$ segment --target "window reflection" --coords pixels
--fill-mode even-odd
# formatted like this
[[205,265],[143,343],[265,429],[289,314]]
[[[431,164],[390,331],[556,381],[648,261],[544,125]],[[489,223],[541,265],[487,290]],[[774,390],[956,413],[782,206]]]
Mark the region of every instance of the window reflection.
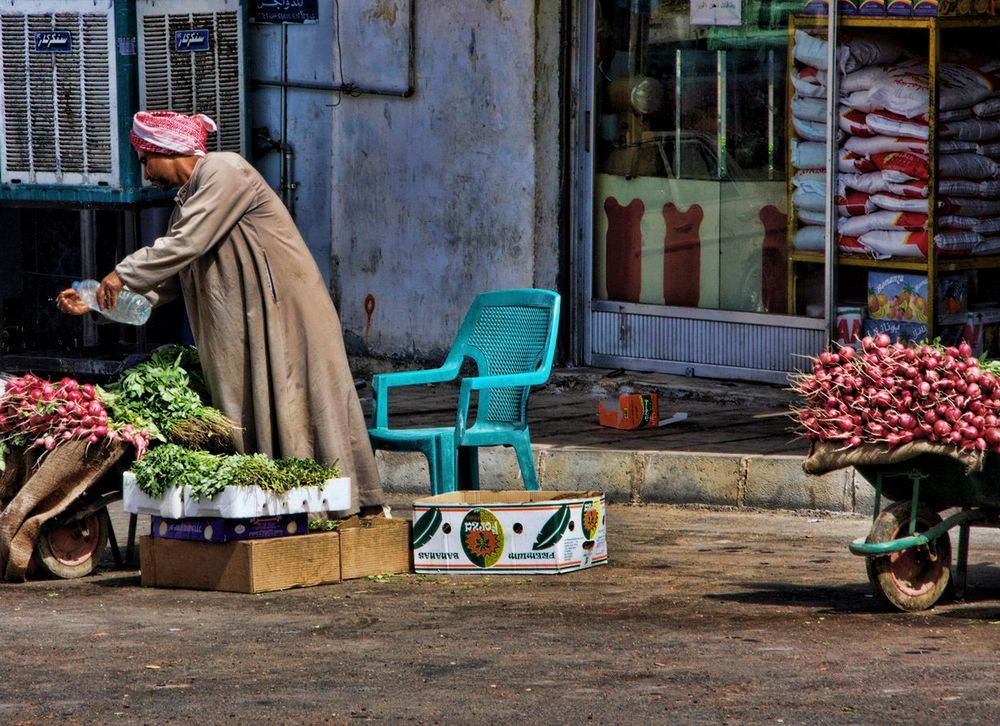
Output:
[[788,12],[800,9],[802,3],[745,2],[740,27],[700,26],[690,24],[690,3],[649,0],[600,0],[597,5],[596,92],[595,266],[594,296],[599,299],[717,309],[783,313],[787,308],[785,146],[785,86]]

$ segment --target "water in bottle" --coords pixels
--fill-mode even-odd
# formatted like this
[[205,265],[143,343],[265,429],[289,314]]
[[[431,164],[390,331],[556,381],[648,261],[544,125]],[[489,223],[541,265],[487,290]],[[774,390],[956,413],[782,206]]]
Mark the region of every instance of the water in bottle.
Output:
[[137,293],[124,289],[119,292],[117,303],[112,310],[100,309],[96,301],[96,292],[100,284],[97,280],[89,279],[71,283],[73,288],[84,302],[93,310],[105,317],[116,322],[139,326],[145,324],[151,314],[151,305],[145,297]]

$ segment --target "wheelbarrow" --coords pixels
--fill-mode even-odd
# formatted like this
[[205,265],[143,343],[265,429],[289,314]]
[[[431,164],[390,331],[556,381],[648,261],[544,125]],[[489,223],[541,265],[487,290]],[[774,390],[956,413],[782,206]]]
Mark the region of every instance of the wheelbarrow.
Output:
[[[971,470],[962,461],[940,454],[926,453],[907,460],[894,463],[854,464],[855,468],[875,489],[873,524],[867,537],[853,542],[849,548],[852,553],[866,557],[867,574],[877,596],[902,611],[917,611],[931,608],[951,587],[957,600],[965,596],[970,528],[975,527],[1000,528],[1000,456],[990,453],[984,455],[982,469]],[[957,562],[954,582],[951,578],[952,547],[949,531],[955,527],[959,529]],[[883,497],[894,502],[880,512]]]
[[74,579],[92,574],[97,568],[109,544],[116,566],[134,562],[136,515],[130,515],[127,546],[124,558],[118,544],[107,507],[112,503],[122,499],[121,471],[115,467],[110,472],[76,499],[64,512],[44,523],[40,529],[31,562],[32,572],[63,579]]
[[[73,440],[42,454],[34,449],[17,449],[7,454],[3,476],[2,525],[0,532],[0,577],[13,581],[22,580],[28,575],[45,575],[63,578],[74,578],[90,574],[97,568],[110,542],[116,564],[124,564],[107,510],[109,504],[122,498],[122,472],[131,460],[128,447],[122,442],[99,448],[90,448],[86,441]],[[128,562],[132,560],[135,520],[130,521]]]

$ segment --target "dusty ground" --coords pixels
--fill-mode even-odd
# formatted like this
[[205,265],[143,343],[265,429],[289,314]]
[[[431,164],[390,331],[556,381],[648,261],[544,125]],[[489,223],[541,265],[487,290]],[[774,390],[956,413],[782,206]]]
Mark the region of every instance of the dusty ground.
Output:
[[394,576],[256,596],[141,588],[135,570],[107,570],[93,578],[0,586],[0,723],[352,722],[361,719],[423,723],[834,723],[997,723],[1000,716],[996,646],[1000,617],[1000,536],[986,529],[973,531],[968,600],[918,614],[889,613],[871,595],[862,560],[847,553],[847,542],[869,530],[862,517],[612,505],[609,512],[610,565],[563,576]]

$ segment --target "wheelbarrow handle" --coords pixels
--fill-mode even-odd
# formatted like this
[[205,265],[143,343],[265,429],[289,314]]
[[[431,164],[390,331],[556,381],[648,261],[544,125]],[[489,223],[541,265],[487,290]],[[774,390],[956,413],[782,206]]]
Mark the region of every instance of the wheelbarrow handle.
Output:
[[885,542],[869,543],[860,538],[852,542],[849,546],[850,553],[861,556],[877,556],[895,553],[916,546],[926,545],[944,534],[953,527],[973,522],[987,519],[987,515],[980,510],[967,509],[954,514],[925,532]]

